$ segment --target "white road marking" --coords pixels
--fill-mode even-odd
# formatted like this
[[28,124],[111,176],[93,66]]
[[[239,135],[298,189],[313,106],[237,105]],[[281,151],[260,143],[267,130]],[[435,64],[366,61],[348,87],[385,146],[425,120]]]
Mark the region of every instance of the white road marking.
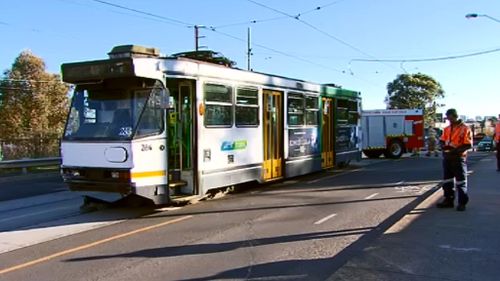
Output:
[[371,199],[380,194],[378,193],[374,193],[364,198],[366,200]]
[[456,251],[467,252],[476,251],[478,252],[482,250],[479,248],[466,248],[454,247],[450,245],[440,245],[439,247],[443,249],[451,250]]
[[336,216],[338,214],[332,214],[330,215],[325,217],[315,222],[314,224],[318,225],[321,224],[326,221]]

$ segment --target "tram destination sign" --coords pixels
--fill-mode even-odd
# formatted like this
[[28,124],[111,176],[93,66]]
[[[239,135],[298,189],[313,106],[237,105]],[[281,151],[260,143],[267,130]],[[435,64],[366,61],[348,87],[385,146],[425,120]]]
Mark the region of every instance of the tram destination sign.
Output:
[[63,80],[65,82],[72,83],[86,81],[95,81],[110,78],[126,77],[134,75],[134,69],[132,59],[120,59],[118,60],[105,60],[85,62],[69,63],[63,64],[61,68]]

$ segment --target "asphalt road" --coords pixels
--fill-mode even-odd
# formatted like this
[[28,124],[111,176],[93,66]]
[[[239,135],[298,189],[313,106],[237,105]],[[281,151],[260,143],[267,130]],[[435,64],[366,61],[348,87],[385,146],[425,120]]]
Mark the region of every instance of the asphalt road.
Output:
[[38,195],[68,190],[59,173],[55,172],[47,172],[49,173],[37,174],[30,174],[23,176],[18,176],[0,177],[0,202],[3,201],[25,198]]
[[[325,280],[354,255],[358,253],[427,196],[441,177],[441,163],[439,158],[406,158],[399,160],[380,160],[345,171],[330,171],[293,179],[282,183],[254,187],[222,198],[180,208],[156,212],[147,216],[137,217],[130,214],[117,221],[106,217],[106,210],[93,214],[102,222],[114,222],[53,239],[0,254],[0,280],[253,280]],[[475,153],[469,159],[471,167],[485,154]],[[15,233],[17,229],[9,229],[2,233]],[[88,218],[76,224],[89,223]],[[57,226],[65,226],[66,222],[60,221]],[[37,225],[32,225],[29,230],[37,230]]]

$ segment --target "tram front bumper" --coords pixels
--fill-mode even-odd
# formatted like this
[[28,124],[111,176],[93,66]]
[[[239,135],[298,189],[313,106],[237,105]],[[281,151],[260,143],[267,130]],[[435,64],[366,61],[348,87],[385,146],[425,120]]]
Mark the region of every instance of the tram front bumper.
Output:
[[89,168],[81,168],[69,167],[67,168],[62,168],[61,173],[64,181],[72,191],[90,191],[107,192],[125,194],[131,193],[135,188],[134,184],[130,182],[130,174],[129,170],[112,170]]

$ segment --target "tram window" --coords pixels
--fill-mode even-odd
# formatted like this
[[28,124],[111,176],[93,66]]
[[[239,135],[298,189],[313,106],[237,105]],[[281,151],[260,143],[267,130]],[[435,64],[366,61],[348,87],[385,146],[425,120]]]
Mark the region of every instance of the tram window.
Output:
[[231,127],[233,123],[233,105],[232,88],[228,86],[223,85],[211,84],[205,84],[204,87],[205,114],[204,117],[204,125],[208,127]]
[[319,108],[318,98],[313,96],[310,96],[306,97],[306,109],[314,109],[318,110]]
[[258,105],[258,89],[242,88],[238,88],[236,95],[236,105],[235,118],[236,126],[240,127],[249,126],[258,126],[259,122],[258,113],[259,106]]
[[232,105],[232,91],[231,87],[223,85],[207,84],[205,84],[205,101],[216,102],[220,102],[231,103]]
[[289,93],[288,98],[288,125],[291,126],[300,126],[304,125],[304,98],[302,94],[298,93]]
[[346,124],[348,120],[349,115],[348,113],[348,109],[343,107],[337,107],[337,122],[340,124]]
[[145,108],[139,121],[138,127],[137,128],[136,137],[141,137],[159,134],[163,131],[164,127],[164,123],[163,112],[159,106],[162,96],[158,89],[155,89],[155,92],[150,96]]
[[204,124],[208,127],[212,126],[223,127],[230,127],[232,124],[232,106],[210,105],[207,104],[206,106]]
[[306,125],[318,125],[319,123],[318,112],[319,114],[319,106],[318,97],[311,96],[307,96],[309,97],[306,97]]

